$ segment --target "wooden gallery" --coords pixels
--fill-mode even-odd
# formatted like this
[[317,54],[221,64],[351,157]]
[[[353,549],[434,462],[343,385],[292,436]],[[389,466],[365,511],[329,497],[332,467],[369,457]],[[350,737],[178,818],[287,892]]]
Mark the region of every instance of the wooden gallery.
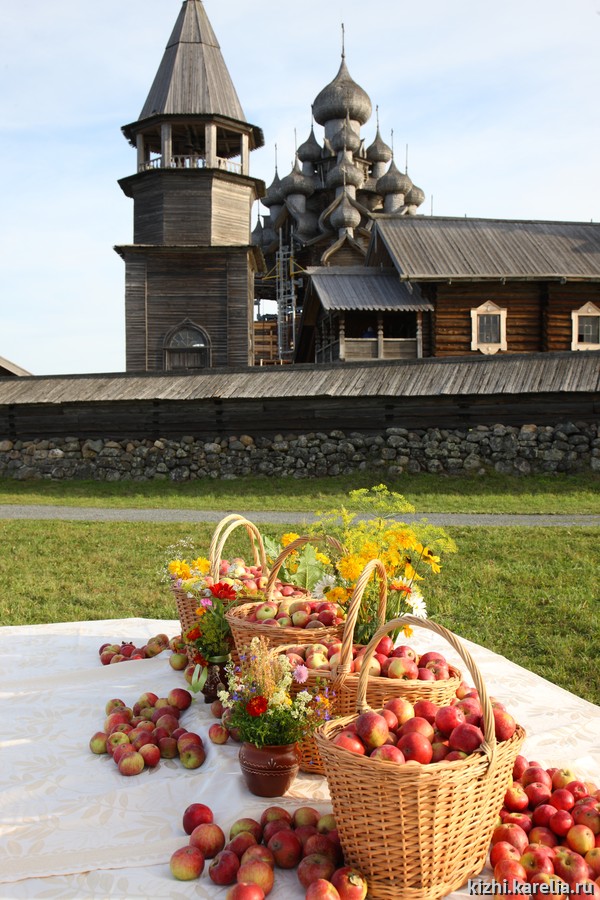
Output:
[[[292,170],[282,178],[276,170],[270,187],[250,175],[250,153],[265,143],[260,127],[248,123],[201,0],[184,0],[139,119],[121,129],[135,152],[135,171],[118,182],[133,204],[133,243],[115,248],[125,265],[126,373],[107,376],[31,377],[6,360],[0,367],[0,441],[67,434],[85,438],[92,432],[123,438],[141,434],[216,436],[224,428],[230,433],[326,430],[342,427],[375,431],[392,426],[421,427],[505,423],[597,422],[599,405],[600,307],[600,224],[442,217],[419,213],[426,195],[397,164],[376,123],[369,136],[363,132],[374,114],[369,96],[350,76],[343,47],[338,72],[312,102],[313,126],[298,150]],[[259,203],[256,227],[251,231],[252,210]]]

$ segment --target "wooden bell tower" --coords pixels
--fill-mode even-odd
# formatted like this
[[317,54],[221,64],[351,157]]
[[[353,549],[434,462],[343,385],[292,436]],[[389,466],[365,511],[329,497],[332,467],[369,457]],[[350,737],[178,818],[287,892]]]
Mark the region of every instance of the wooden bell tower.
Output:
[[263,257],[251,244],[250,225],[252,204],[265,193],[264,183],[249,176],[249,152],[263,145],[263,131],[247,122],[201,0],[185,0],[139,120],[121,129],[137,152],[137,172],[118,181],[125,194],[133,199],[134,243],[114,247],[125,262],[126,350],[126,371],[191,371],[212,367],[252,365],[253,357],[254,273],[260,269]]

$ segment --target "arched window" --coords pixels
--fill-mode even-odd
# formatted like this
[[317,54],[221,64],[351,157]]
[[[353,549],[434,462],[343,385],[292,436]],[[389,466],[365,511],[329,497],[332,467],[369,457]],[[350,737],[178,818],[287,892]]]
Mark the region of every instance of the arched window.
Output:
[[165,339],[164,348],[165,371],[195,370],[205,368],[211,365],[210,341],[206,332],[201,328],[190,321],[186,320],[168,333]]

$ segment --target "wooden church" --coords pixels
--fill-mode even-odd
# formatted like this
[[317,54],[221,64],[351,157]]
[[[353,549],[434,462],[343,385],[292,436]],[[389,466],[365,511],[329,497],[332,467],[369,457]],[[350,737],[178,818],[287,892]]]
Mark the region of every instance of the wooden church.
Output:
[[[261,129],[248,123],[201,0],[185,0],[138,121],[122,128],[137,153],[136,171],[118,183],[133,203],[134,243],[115,248],[125,262],[126,366],[128,372],[182,372],[274,362],[321,364],[591,350],[600,349],[600,225],[591,223],[510,221],[426,216],[419,213],[426,195],[395,163],[392,149],[382,138],[377,120],[371,141],[362,133],[373,113],[370,97],[350,76],[343,49],[338,74],[312,101],[314,123],[290,173],[281,179],[277,171],[269,188],[250,175],[250,152],[264,143]],[[277,302],[274,321],[255,321],[254,308],[265,298]],[[252,206],[262,200],[263,210],[251,235]]]

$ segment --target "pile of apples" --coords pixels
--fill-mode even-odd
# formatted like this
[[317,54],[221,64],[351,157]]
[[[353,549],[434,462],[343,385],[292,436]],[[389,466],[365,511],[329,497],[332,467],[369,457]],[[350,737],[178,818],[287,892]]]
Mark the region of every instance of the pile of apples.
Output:
[[[429,651],[420,655],[408,645],[401,645],[395,648],[394,641],[388,636],[384,636],[378,643],[369,665],[369,675],[374,676],[382,676],[394,679],[430,681],[439,680],[448,680],[451,676],[450,666],[443,654],[437,651]],[[338,641],[312,644],[305,646],[287,647],[285,652],[292,665],[305,664],[309,669],[324,670],[334,670],[340,665],[342,644]],[[353,658],[350,664],[350,671],[358,673],[362,668],[367,647],[355,645],[353,649]]]
[[192,694],[184,688],[172,688],[167,697],[160,697],[152,692],[143,693],[130,708],[122,700],[114,698],[108,701],[105,707],[105,718],[102,730],[94,733],[89,742],[89,748],[94,754],[111,756],[121,774],[128,776],[140,774],[144,769],[155,767],[161,759],[178,758],[185,768],[196,769],[204,763],[206,756],[202,738],[197,733],[188,731],[180,723],[180,715],[191,706]]
[[507,880],[513,887],[525,883],[539,886],[536,890],[555,895],[576,891],[600,900],[600,790],[595,783],[580,780],[571,768],[546,768],[538,761],[529,761],[521,755],[516,759],[513,771],[513,782],[506,791],[502,808],[491,838],[490,862],[496,882]]
[[259,604],[245,616],[245,621],[278,627],[295,628],[308,630],[340,625],[345,621],[346,614],[342,607],[335,603],[323,600],[308,599],[305,592],[301,592],[289,585],[284,585],[281,589],[282,599],[267,600]]
[[[391,698],[381,710],[362,712],[331,739],[334,745],[360,755],[397,764],[413,762],[425,764],[463,759],[478,751],[484,739],[481,707],[476,688],[466,690],[466,695],[447,705],[438,705],[428,700],[419,700],[412,704],[404,698]],[[515,720],[499,701],[493,700],[493,706],[496,740],[503,741],[510,739],[517,728]]]
[[344,864],[335,818],[332,813],[324,814],[309,806],[302,806],[291,812],[279,806],[270,806],[263,811],[259,819],[245,817],[237,819],[226,834],[214,820],[213,811],[205,804],[193,803],[184,811],[182,825],[189,838],[189,843],[173,852],[170,861],[170,871],[175,879],[189,881],[201,877],[208,859],[207,873],[210,879],[216,886],[231,886],[225,900],[263,900],[273,889],[276,869],[296,869],[299,881],[305,890],[305,900],[364,900],[367,894],[367,882],[359,871]]
[[185,653],[185,645],[180,635],[170,639],[166,634],[160,633],[148,639],[147,643],[139,646],[130,641],[107,642],[102,644],[99,649],[100,662],[104,665],[113,664],[131,660],[152,658],[169,649],[178,654]]
[[[230,561],[222,560],[219,567],[219,581],[231,584],[241,583],[245,593],[252,595],[264,591],[268,583],[268,578],[263,572],[262,565],[247,565],[242,557],[237,557]],[[280,579],[275,579],[271,595],[274,599],[306,597],[307,592],[304,588],[284,582]],[[207,585],[215,582],[211,576],[206,576],[205,581]]]

